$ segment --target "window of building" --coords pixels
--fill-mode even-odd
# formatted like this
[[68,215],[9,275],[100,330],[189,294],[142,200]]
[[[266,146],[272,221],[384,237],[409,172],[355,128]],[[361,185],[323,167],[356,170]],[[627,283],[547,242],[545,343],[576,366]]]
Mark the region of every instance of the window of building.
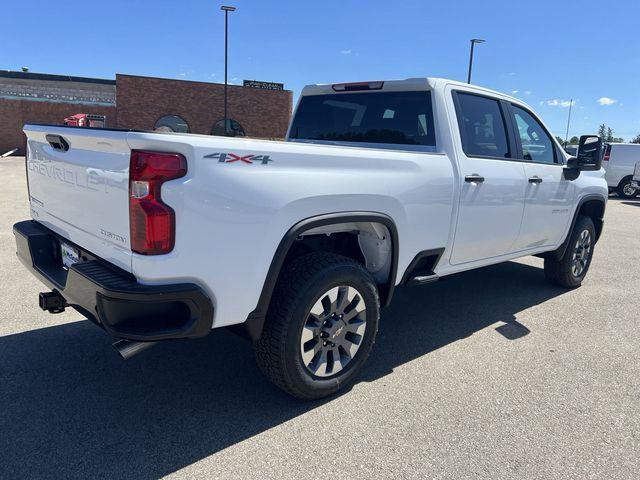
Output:
[[227,128],[225,133],[225,125],[224,118],[215,123],[210,134],[220,136],[238,136],[242,137],[246,136],[245,130],[240,123],[233,119],[227,119]]
[[510,158],[510,154],[505,124],[498,100],[476,95],[457,92],[457,113],[463,149],[467,156]]
[[154,129],[160,132],[168,132],[189,133],[189,127],[186,121],[182,118],[176,115],[168,115],[160,118],[156,123]]

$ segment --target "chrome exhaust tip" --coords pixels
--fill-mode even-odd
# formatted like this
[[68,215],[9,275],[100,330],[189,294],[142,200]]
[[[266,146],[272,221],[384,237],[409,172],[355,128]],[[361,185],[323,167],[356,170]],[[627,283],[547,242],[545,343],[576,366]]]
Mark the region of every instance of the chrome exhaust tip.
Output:
[[127,360],[140,353],[143,351],[148,349],[155,345],[158,342],[138,342],[121,339],[112,344],[113,346],[118,353],[122,359]]

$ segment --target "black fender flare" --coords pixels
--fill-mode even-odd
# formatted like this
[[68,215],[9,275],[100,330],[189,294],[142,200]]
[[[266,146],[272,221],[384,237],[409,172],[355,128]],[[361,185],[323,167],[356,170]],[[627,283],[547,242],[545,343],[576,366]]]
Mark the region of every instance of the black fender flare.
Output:
[[395,286],[397,271],[399,246],[397,228],[392,218],[385,214],[376,212],[356,211],[349,212],[338,212],[310,217],[300,221],[290,228],[282,238],[276,250],[270,265],[256,308],[249,314],[244,324],[245,330],[251,340],[255,341],[260,337],[268,309],[275,287],[286,257],[295,240],[306,231],[318,227],[342,223],[368,222],[379,223],[385,226],[390,233],[392,244],[392,256],[388,281],[386,286],[380,289],[381,306],[386,306],[390,303]]
[[[580,211],[582,207],[586,202],[595,200],[600,201],[603,205],[603,213],[606,206],[606,198],[601,195],[597,194],[588,194],[581,198],[574,212],[570,228],[565,239],[558,249],[554,252],[557,259],[561,259],[564,255],[568,246],[569,239],[572,233]],[[599,238],[599,233],[596,240],[596,243]],[[601,222],[605,222],[602,217]]]

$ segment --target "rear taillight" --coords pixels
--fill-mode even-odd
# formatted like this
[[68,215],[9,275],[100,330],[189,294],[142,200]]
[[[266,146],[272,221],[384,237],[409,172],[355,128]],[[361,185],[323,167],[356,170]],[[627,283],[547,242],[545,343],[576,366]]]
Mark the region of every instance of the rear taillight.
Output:
[[172,208],[163,203],[161,196],[161,187],[164,182],[185,176],[187,171],[187,163],[185,157],[180,154],[133,150],[131,154],[130,161],[129,205],[130,221],[131,249],[137,253],[147,255],[155,255],[168,253],[173,249],[175,241],[175,214]]
[[603,159],[603,161],[607,161],[608,162],[610,158],[611,146],[609,145],[607,145]]

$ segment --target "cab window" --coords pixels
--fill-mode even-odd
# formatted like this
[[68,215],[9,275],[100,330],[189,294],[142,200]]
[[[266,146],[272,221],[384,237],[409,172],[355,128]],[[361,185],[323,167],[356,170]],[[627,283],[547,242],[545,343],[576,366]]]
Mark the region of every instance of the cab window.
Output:
[[289,136],[290,140],[328,142],[348,142],[435,147],[435,132],[430,91],[402,91],[400,92],[378,92],[344,93],[305,96],[301,99],[292,123]]
[[552,164],[556,163],[556,158],[554,144],[551,138],[547,133],[538,120],[533,117],[529,112],[515,105],[512,105],[513,112],[518,135],[522,146],[522,159],[529,161]]
[[510,158],[509,144],[504,119],[499,102],[494,99],[473,94],[457,92],[456,110],[461,137],[463,150],[468,157],[487,157]]

